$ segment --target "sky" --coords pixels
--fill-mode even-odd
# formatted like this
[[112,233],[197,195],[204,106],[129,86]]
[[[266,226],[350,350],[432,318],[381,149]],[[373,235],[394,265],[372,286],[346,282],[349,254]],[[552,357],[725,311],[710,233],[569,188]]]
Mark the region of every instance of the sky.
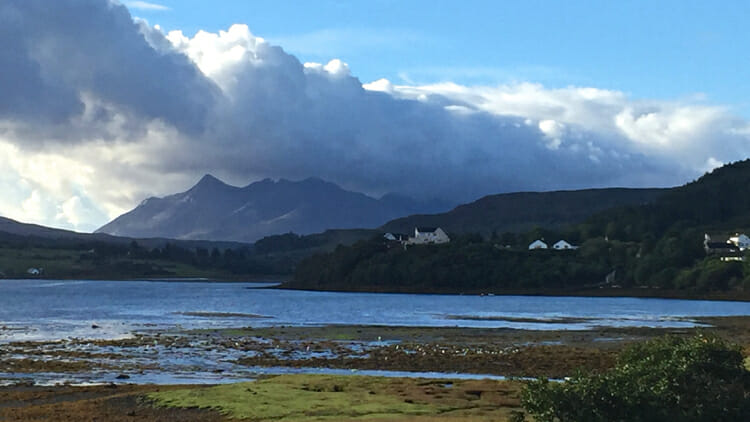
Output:
[[265,177],[299,179],[315,176],[376,196],[392,191],[424,199],[439,198],[460,203],[499,192],[617,186],[670,186],[683,184],[724,163],[750,156],[750,86],[744,79],[750,72],[750,32],[743,28],[750,9],[748,2],[660,1],[605,2],[597,1],[335,1],[162,0],[155,2],[100,0],[7,0],[0,3],[0,165],[0,215],[22,221],[91,232],[148,197],[183,192],[208,172],[240,187]]
[[339,58],[347,62],[355,75],[365,82],[385,78],[397,83],[430,83],[450,81],[462,84],[485,85],[533,80],[548,87],[583,86],[620,90],[638,97],[674,98],[704,96],[711,102],[734,105],[740,113],[750,117],[750,86],[745,82],[750,56],[742,51],[750,44],[750,33],[745,29],[750,6],[746,1],[714,2],[682,0],[612,2],[536,0],[503,1],[489,0],[448,1],[444,0],[372,1],[323,0],[319,1],[242,1],[167,0],[157,3],[168,9],[154,10],[130,7],[134,14],[170,30],[180,30],[191,35],[200,30],[216,32],[239,22],[247,24],[253,33],[281,46],[302,61],[326,62],[332,58]]

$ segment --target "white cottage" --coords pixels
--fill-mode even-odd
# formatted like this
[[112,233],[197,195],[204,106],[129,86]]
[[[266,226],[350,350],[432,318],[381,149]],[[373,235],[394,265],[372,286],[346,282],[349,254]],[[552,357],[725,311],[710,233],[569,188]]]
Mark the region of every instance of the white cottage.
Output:
[[750,248],[750,239],[747,235],[738,233],[728,239],[728,243],[732,243],[742,251],[746,250],[746,249]]
[[450,242],[450,239],[447,235],[441,228],[423,227],[415,227],[414,237],[410,237],[408,241],[409,244],[441,244]]
[[536,240],[530,244],[528,248],[529,250],[542,249],[548,249],[548,246],[544,241],[540,240]]
[[390,233],[385,233],[383,237],[387,240],[390,241],[399,241],[397,242],[406,241],[409,237],[405,235],[400,233],[392,233],[388,232]]
[[568,250],[577,249],[577,247],[571,244],[564,240],[560,240],[553,245],[553,249],[558,250]]

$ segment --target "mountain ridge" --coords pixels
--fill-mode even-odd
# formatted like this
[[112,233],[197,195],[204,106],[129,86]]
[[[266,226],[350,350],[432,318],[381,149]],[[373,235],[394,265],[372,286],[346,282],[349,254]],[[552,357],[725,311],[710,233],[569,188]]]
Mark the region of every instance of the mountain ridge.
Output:
[[375,228],[394,218],[419,212],[431,212],[446,209],[445,205],[435,201],[418,201],[397,195],[384,195],[380,200],[358,192],[345,190],[334,183],[315,177],[310,177],[299,181],[263,179],[241,187],[229,185],[207,173],[189,190],[159,198],[149,198],[132,210],[118,217],[100,228],[95,232],[130,237],[163,237],[179,239],[195,239],[253,242],[266,236],[292,232],[300,234],[318,233],[330,229]]
[[385,232],[409,232],[418,226],[440,227],[450,233],[476,233],[488,236],[505,232],[518,232],[531,229],[535,227],[558,228],[568,224],[579,223],[597,212],[624,205],[638,205],[652,202],[672,188],[617,188],[600,188],[538,192],[517,192],[488,195],[469,203],[460,205],[445,213],[412,215],[390,221],[380,228]]

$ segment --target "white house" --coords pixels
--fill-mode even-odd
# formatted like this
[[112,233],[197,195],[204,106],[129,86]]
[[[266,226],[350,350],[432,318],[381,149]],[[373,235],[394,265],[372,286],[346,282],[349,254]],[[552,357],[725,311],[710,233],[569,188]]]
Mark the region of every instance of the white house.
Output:
[[387,232],[389,233],[385,233],[383,237],[387,240],[392,241],[403,241],[407,240],[407,236],[404,235],[399,233],[393,233]]
[[530,244],[528,248],[529,250],[542,249],[548,249],[548,246],[544,241],[540,240],[536,240]]
[[577,246],[574,246],[564,240],[560,240],[553,245],[553,249],[558,250],[564,250],[577,249]]
[[41,275],[41,269],[35,268],[30,268],[27,270],[27,274],[36,276],[37,275]]
[[724,237],[715,235],[713,236],[706,234],[704,236],[704,248],[707,254],[717,254],[721,255],[730,254],[735,254],[740,252],[740,248],[731,241],[731,238],[724,241],[714,241],[713,238],[720,238],[724,239]]
[[742,252],[750,247],[750,239],[747,235],[738,233],[728,239],[728,243],[731,243],[738,247]]
[[412,244],[441,244],[450,242],[450,239],[447,235],[441,228],[421,227],[415,227],[414,237],[409,238],[407,243]]

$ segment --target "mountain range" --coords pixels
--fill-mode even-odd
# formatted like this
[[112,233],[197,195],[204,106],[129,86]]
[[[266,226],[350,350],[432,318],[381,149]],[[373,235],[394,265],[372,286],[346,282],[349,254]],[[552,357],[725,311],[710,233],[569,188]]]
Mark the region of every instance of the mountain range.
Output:
[[663,194],[667,189],[638,189],[616,188],[544,192],[525,192],[490,195],[449,210],[449,205],[440,201],[422,202],[392,194],[377,199],[364,194],[345,190],[333,183],[314,178],[297,181],[267,179],[241,187],[231,186],[210,175],[206,175],[188,191],[164,197],[146,199],[137,207],[98,229],[96,233],[139,238],[159,237],[172,239],[253,242],[265,237],[289,233],[304,235],[323,232],[329,229],[375,229],[393,232],[410,232],[417,226],[441,227],[449,233],[479,233],[487,236],[496,233],[524,231],[534,227],[556,228],[580,222],[599,211],[625,205],[638,205],[651,202]]
[[395,218],[417,213],[429,213],[447,210],[451,206],[441,201],[418,201],[391,193],[378,199],[363,194],[345,190],[333,183],[314,178],[297,181],[265,179],[242,187],[231,186],[210,175],[205,175],[195,186],[184,192],[160,198],[148,198],[133,210],[122,215],[95,231],[117,236],[138,237],[163,237],[177,239],[198,239],[249,242],[253,242],[266,236],[292,232],[299,234],[319,233],[328,229],[375,228]]

